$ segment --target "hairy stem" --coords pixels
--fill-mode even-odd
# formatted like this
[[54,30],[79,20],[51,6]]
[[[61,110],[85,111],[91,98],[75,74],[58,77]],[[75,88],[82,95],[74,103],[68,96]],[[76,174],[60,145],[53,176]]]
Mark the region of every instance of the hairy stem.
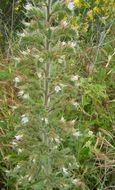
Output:
[[[49,101],[48,102],[49,96],[49,83],[48,79],[49,81],[50,69],[50,61],[49,59],[47,63],[46,61],[45,67],[45,71],[44,84],[44,92],[45,90],[44,97],[44,105],[45,109],[48,109],[48,105]],[[46,21],[49,25],[50,14],[51,4],[51,0],[49,0],[47,1],[46,14]],[[45,47],[48,52],[50,48],[50,43],[48,39],[47,40],[47,36],[46,38]]]

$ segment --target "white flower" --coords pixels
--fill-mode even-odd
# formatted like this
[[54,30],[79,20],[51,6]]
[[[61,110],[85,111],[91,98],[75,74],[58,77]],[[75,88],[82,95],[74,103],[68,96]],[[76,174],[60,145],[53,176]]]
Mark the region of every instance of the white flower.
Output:
[[30,98],[29,93],[24,93],[24,91],[22,90],[18,92],[18,96],[24,99],[29,99]]
[[23,7],[27,10],[31,10],[32,9],[32,5],[28,3],[29,4],[27,4]]
[[73,126],[74,125],[76,120],[73,120],[69,121],[69,124]]
[[30,53],[30,49],[25,50],[27,51],[21,51],[21,53],[25,56],[29,54]]
[[75,131],[73,132],[73,136],[74,136],[78,138],[80,135],[81,137],[81,132],[79,131]]
[[18,150],[17,148],[18,154],[21,153],[22,153],[23,149],[19,148]]
[[16,169],[20,169],[20,165],[18,164],[17,163]]
[[69,23],[65,20],[66,21],[62,21],[61,25],[63,26],[61,27],[66,27],[68,24]]
[[92,142],[90,140],[86,142],[85,147],[88,147],[89,148]]
[[76,109],[79,105],[79,103],[77,102],[72,102],[72,105],[76,107]]
[[13,81],[16,83],[19,83],[20,82],[20,78],[19,77],[15,77]]
[[64,42],[61,42],[62,47],[63,46],[67,45],[67,43],[63,41]]
[[45,124],[48,125],[49,121],[48,123],[48,118],[44,118]]
[[39,58],[39,60],[42,64],[44,60],[43,58]]
[[81,179],[76,179],[78,178],[72,180],[72,182],[73,184],[77,184],[80,180]]
[[63,166],[62,170],[65,176],[68,176],[69,174],[68,169],[64,167]]
[[69,185],[65,184],[61,185],[63,189],[64,186],[65,189],[69,189]]
[[15,87],[17,87],[17,84],[21,81],[19,77],[15,77],[13,81],[15,82]]
[[37,72],[37,75],[39,79],[43,76],[42,75],[41,72]]
[[21,59],[16,57],[13,58],[13,59],[18,62],[20,62]]
[[63,59],[59,58],[58,61],[58,63],[62,64],[63,63]]
[[16,135],[15,138],[17,141],[21,140],[23,136],[23,134],[21,135]]
[[24,37],[27,35],[23,32],[24,33],[20,33],[19,36]]
[[54,150],[58,148],[58,146],[56,145],[54,146],[53,147]]
[[30,99],[29,94],[24,94],[23,97],[23,99],[29,99],[29,97]]
[[57,28],[53,26],[52,26],[49,28],[53,31]]
[[63,116],[62,116],[60,120],[60,122],[65,123],[66,121]]
[[69,10],[73,10],[75,6],[74,7],[74,2],[69,2],[68,7]]
[[25,117],[27,115],[24,114],[20,116],[22,117],[21,118]]
[[[55,143],[60,144],[62,140],[57,134],[55,137],[51,137],[50,140],[52,142],[57,142]],[[57,146],[57,145],[56,144],[56,146]]]
[[22,51],[20,52],[24,55],[28,55],[27,51]]
[[10,170],[5,170],[6,173],[10,173]]
[[24,95],[24,91],[22,90],[18,92],[18,95],[19,97]]
[[76,42],[68,42],[69,47],[74,48],[76,46]]
[[45,122],[46,125],[50,124],[49,123],[48,118],[41,118],[41,120]]
[[88,134],[91,138],[94,134],[93,133],[93,132],[94,131],[89,131]]
[[17,145],[17,143],[14,139],[11,144],[13,145]]
[[18,108],[16,107],[18,106],[11,106],[12,111],[13,111]]
[[64,62],[65,60],[65,56],[64,55],[60,56],[60,58],[58,60],[58,61],[60,64]]
[[24,37],[28,34],[26,30],[22,30],[24,31],[22,33],[18,33],[16,34],[20,37]]
[[32,25],[28,22],[23,21],[23,23],[25,26],[29,26]]
[[74,42],[73,43],[72,41],[71,46],[73,49],[76,45],[76,43]]
[[29,175],[25,175],[24,178],[27,178],[25,179],[29,178]]
[[36,161],[36,159],[31,160],[33,161],[34,164]]
[[80,76],[76,75],[71,77],[71,81],[78,81],[79,77]]
[[32,180],[32,176],[29,176],[28,179],[28,181],[31,181]]
[[60,144],[60,140],[59,136],[58,136],[54,138],[55,142],[59,144]]
[[57,85],[56,87],[55,85],[55,90],[57,94],[60,90],[61,92],[61,87]]
[[28,117],[24,114],[24,115],[21,116],[21,123],[24,124],[28,123],[29,121]]

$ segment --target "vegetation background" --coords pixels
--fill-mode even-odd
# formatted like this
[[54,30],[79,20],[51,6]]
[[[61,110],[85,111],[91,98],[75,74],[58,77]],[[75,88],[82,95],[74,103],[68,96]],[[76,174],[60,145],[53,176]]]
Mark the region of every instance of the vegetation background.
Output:
[[[56,6],[52,17],[50,27],[58,26],[61,22],[61,29],[52,37],[53,33],[45,33],[47,28],[42,26],[44,22],[43,15],[37,7],[41,6],[44,1],[29,1],[30,5],[34,7],[32,12],[27,9],[27,1],[23,0],[1,0],[0,5],[0,55],[1,59],[0,64],[0,190],[7,190],[79,190],[115,190],[115,146],[114,101],[114,74],[115,52],[115,5],[114,0],[74,0],[74,11],[68,8],[70,1],[60,1],[52,1]],[[46,74],[43,74],[44,69],[43,61],[51,59],[55,62],[51,75],[48,79],[50,82],[50,88],[54,94],[48,111],[43,105],[43,82]],[[42,32],[44,32],[48,39],[52,40],[52,48],[56,47],[49,55],[42,47],[43,39]],[[69,44],[73,47],[60,52],[58,45],[58,41],[54,40],[60,37],[63,42],[68,43],[68,40],[76,43]],[[66,26],[69,23],[77,32],[70,31]],[[31,36],[35,30],[38,37]],[[24,34],[30,33],[29,37]]]

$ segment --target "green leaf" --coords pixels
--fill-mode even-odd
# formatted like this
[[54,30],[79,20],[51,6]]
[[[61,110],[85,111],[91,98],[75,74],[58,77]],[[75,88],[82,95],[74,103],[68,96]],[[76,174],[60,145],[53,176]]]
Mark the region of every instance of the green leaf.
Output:
[[5,79],[7,78],[8,80],[10,78],[10,74],[9,71],[1,70],[0,73],[0,79],[4,78],[2,79],[6,78]]

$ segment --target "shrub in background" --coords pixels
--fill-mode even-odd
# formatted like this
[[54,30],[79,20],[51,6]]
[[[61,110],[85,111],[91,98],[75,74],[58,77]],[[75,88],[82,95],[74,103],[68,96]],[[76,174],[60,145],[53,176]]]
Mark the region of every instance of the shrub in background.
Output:
[[104,1],[98,0],[95,1],[91,0],[74,0],[75,7],[74,9],[74,13],[72,17],[72,19],[80,33],[81,37],[87,41],[96,42],[94,43],[99,43],[99,42],[101,35],[101,33],[103,33],[102,36],[103,35],[110,32],[115,19],[115,8],[114,1],[112,0],[102,0]]

